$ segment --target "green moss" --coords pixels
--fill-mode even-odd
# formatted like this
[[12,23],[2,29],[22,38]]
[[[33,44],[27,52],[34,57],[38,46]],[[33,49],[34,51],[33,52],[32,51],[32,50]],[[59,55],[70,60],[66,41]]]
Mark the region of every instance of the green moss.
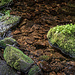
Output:
[[6,60],[7,64],[8,64],[12,67],[13,67],[18,70],[23,70],[24,71],[28,69],[34,62],[33,60],[23,53],[23,52],[16,48],[11,46],[7,46],[4,51],[4,59]]
[[16,26],[19,22],[21,18],[20,16],[15,16],[11,15],[7,14],[9,15],[5,15],[0,18],[0,20],[1,26],[0,24],[1,28],[0,31],[0,35],[3,36],[3,34],[9,30],[11,28]]
[[39,71],[40,73],[40,68],[37,66],[35,65],[29,70],[28,75],[38,75]]
[[75,57],[75,23],[74,25],[70,24],[66,24],[68,25],[63,25],[54,27],[50,29],[47,35],[47,37],[49,40],[53,45],[56,44],[61,48],[63,49],[63,52],[71,56],[71,57]]
[[44,56],[40,56],[39,59],[40,60],[45,60],[45,61],[49,60],[50,57],[46,55],[42,55]]
[[11,2],[13,0],[1,0],[0,5],[1,6]]
[[20,70],[20,66],[19,63],[21,59],[18,59],[14,64],[14,68],[18,70]]
[[5,47],[6,47],[8,43],[10,45],[17,44],[16,40],[10,37],[7,37],[2,40],[0,40],[0,46]]
[[19,20],[20,17],[18,15],[17,17],[12,15],[5,15],[0,18],[1,23],[2,21],[6,21],[2,24],[9,25],[7,24],[12,24]]

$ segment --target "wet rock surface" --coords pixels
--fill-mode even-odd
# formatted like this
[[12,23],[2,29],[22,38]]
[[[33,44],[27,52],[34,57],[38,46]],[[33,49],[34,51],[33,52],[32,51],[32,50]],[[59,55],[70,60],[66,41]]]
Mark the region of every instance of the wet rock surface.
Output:
[[[34,1],[30,1],[33,3],[29,4],[28,0],[27,0],[23,2],[18,2],[14,4],[13,8],[10,9],[12,9],[11,14],[12,14],[23,17],[23,19],[21,20],[23,20],[21,24],[16,27],[16,29],[12,30],[11,36],[12,34],[13,36],[13,38],[18,42],[20,46],[19,47],[20,50],[24,52],[23,53],[27,55],[32,59],[33,59],[35,64],[37,64],[42,71],[43,75],[74,75],[75,73],[75,61],[71,58],[70,58],[67,56],[66,56],[56,49],[54,49],[49,45],[47,37],[47,32],[49,31],[50,27],[53,27],[57,25],[61,25],[69,23],[75,23],[75,16],[68,15],[68,12],[66,16],[65,14],[60,11],[61,7],[61,5],[63,5],[66,3],[62,2],[53,1],[49,2],[51,1],[36,0],[36,2]],[[41,56],[42,56],[45,55],[49,56],[49,59],[45,60],[42,57],[41,60],[39,60]],[[0,55],[1,59],[2,57],[2,55]],[[24,75],[23,73],[22,75]]]

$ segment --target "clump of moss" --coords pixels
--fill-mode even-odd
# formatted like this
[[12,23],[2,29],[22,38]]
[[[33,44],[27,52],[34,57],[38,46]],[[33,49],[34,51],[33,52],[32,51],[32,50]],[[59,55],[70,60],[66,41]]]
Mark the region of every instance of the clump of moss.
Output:
[[1,17],[0,20],[1,22],[6,21],[2,24],[9,25],[7,24],[12,24],[19,20],[20,17],[18,15],[17,17],[12,15],[5,15]]
[[0,40],[0,46],[2,47],[6,47],[8,45],[17,45],[17,44],[16,40],[10,37],[7,37],[2,40]]
[[47,35],[48,40],[49,38],[50,43],[52,43],[52,45],[56,44],[63,50],[61,51],[69,55],[70,55],[70,56],[75,58],[75,23],[74,25],[72,24],[67,24],[65,25],[58,26],[57,24],[57,26],[50,29]]
[[44,56],[40,56],[39,59],[39,60],[43,60],[47,61],[51,58],[47,55],[42,55]]
[[0,2],[0,6],[4,5],[14,0],[1,0]]

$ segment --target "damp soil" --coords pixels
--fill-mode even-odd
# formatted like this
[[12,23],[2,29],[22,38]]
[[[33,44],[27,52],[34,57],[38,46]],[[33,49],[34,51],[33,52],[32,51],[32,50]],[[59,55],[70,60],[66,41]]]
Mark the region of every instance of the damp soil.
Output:
[[[61,25],[71,23],[75,23],[75,16],[62,13],[59,9],[61,9],[64,4],[65,6],[66,2],[61,2],[53,1],[55,2],[51,1],[51,3],[49,0],[47,1],[39,0],[37,1],[33,0],[35,1],[30,0],[32,1],[25,0],[27,1],[21,1],[15,2],[15,3],[11,9],[11,14],[17,15],[22,17],[22,21],[14,30],[14,27],[10,35],[11,37],[12,35],[14,39],[16,39],[19,44],[19,49],[24,52],[23,53],[27,55],[32,59],[34,60],[35,64],[36,64],[41,68],[43,75],[75,75],[75,60],[74,60],[68,56],[67,56],[58,50],[51,47],[48,41],[47,37],[47,33],[51,27],[53,27],[57,25]],[[40,60],[41,55],[42,56],[44,55],[48,56],[47,60],[41,58]],[[2,59],[2,55],[0,55],[1,57]]]

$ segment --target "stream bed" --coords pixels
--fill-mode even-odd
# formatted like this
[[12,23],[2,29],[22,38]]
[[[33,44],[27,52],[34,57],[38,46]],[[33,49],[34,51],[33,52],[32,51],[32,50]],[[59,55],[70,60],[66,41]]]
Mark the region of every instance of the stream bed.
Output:
[[[25,54],[31,58],[33,61],[34,59],[35,64],[37,64],[40,68],[42,71],[43,75],[75,75],[75,60],[74,60],[68,56],[67,56],[58,50],[53,48],[50,46],[47,38],[47,34],[51,26],[52,27],[53,27],[57,25],[61,25],[71,23],[75,23],[75,17],[74,15],[70,15],[62,13],[59,9],[63,8],[61,7],[66,3],[64,2],[60,3],[56,1],[52,2],[45,1],[39,0],[41,1],[36,1],[30,0],[32,1],[25,0],[27,1],[19,2],[15,2],[15,3],[11,9],[12,11],[11,10],[11,15],[21,16],[22,18],[22,22],[19,24],[18,24],[16,28],[13,28],[10,32],[9,30],[10,34],[6,37],[11,36],[17,41],[19,45],[19,49]],[[19,73],[17,74],[21,75],[25,75],[23,74]],[[3,58],[1,54],[0,57],[1,58]]]

